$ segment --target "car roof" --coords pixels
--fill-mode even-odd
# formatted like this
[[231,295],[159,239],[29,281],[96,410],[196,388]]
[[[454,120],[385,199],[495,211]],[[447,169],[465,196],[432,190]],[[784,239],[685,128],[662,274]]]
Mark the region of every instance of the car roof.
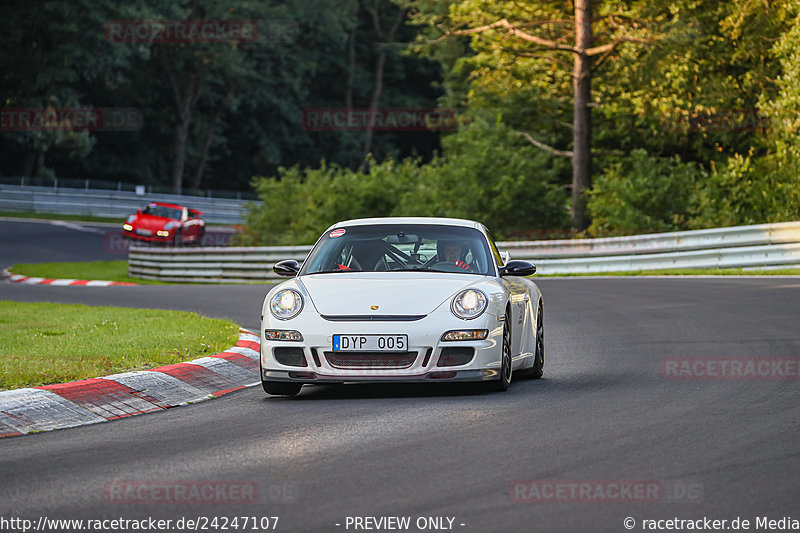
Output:
[[174,208],[178,209],[182,209],[186,207],[185,206],[164,202],[154,201],[156,202],[151,202],[147,204],[150,205],[155,205]]
[[475,221],[454,218],[432,217],[379,217],[375,218],[371,218],[353,219],[339,222],[329,227],[327,231],[337,228],[347,226],[373,225],[382,224],[412,224],[435,225],[447,225],[473,228],[479,230],[484,229],[482,224]]

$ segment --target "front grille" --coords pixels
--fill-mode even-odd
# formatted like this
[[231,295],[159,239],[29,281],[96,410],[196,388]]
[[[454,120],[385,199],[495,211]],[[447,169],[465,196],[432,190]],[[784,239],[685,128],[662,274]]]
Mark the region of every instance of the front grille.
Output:
[[474,353],[474,348],[470,347],[447,347],[442,349],[437,365],[439,367],[444,367],[465,365],[473,359]]
[[323,315],[320,316],[327,321],[353,321],[357,322],[366,321],[385,321],[389,322],[404,321],[417,321],[423,319],[427,315]]
[[299,347],[275,347],[273,350],[273,356],[278,363],[289,366],[302,367],[306,367],[307,364],[303,348]]
[[330,365],[336,368],[345,369],[400,369],[410,367],[414,362],[417,356],[417,352],[396,352],[392,353],[380,352],[366,352],[326,351],[323,354]]

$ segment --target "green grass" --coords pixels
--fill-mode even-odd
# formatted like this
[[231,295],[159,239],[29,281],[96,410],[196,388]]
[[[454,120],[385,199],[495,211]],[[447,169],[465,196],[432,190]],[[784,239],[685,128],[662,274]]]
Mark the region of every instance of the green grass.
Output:
[[773,275],[777,276],[790,275],[800,275],[800,268],[791,268],[768,270],[747,270],[740,268],[718,269],[708,269],[690,268],[688,269],[668,269],[625,272],[578,273],[558,274],[537,274],[533,277],[567,277],[590,276],[660,276],[667,275],[671,276],[692,275],[742,275],[746,276],[761,275]]
[[62,262],[27,264],[17,264],[10,268],[11,273],[34,277],[39,277],[51,279],[71,279],[100,280],[155,285],[168,283],[165,282],[128,277],[128,260],[114,260],[112,261],[70,262]]
[[0,301],[0,390],[72,381],[127,371],[140,370],[184,361],[221,352],[235,344],[238,338],[238,325],[226,320],[206,318],[191,312],[103,307],[94,307],[82,305]]

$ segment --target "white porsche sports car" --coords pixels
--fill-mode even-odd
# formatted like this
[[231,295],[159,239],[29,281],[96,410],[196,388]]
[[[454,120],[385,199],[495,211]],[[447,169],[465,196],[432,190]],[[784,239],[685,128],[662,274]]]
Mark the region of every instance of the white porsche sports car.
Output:
[[508,389],[513,374],[542,377],[544,362],[543,296],[535,283],[525,277],[535,273],[535,266],[525,261],[504,261],[487,229],[480,222],[443,218],[374,218],[340,222],[325,230],[301,266],[296,260],[281,261],[274,266],[275,273],[293,278],[274,287],[266,296],[262,310],[261,345],[261,373],[264,392],[274,395],[296,395],[304,384],[359,382],[443,382],[466,381],[486,382],[487,387],[501,391]]

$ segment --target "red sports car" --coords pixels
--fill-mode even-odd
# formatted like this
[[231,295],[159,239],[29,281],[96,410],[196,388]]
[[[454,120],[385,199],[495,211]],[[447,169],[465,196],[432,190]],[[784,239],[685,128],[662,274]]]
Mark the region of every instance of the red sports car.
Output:
[[139,209],[135,214],[129,216],[123,226],[125,236],[134,239],[143,241],[169,243],[176,245],[185,244],[200,244],[205,231],[205,222],[202,218],[203,212],[179,205],[160,202],[152,202],[143,210]]

